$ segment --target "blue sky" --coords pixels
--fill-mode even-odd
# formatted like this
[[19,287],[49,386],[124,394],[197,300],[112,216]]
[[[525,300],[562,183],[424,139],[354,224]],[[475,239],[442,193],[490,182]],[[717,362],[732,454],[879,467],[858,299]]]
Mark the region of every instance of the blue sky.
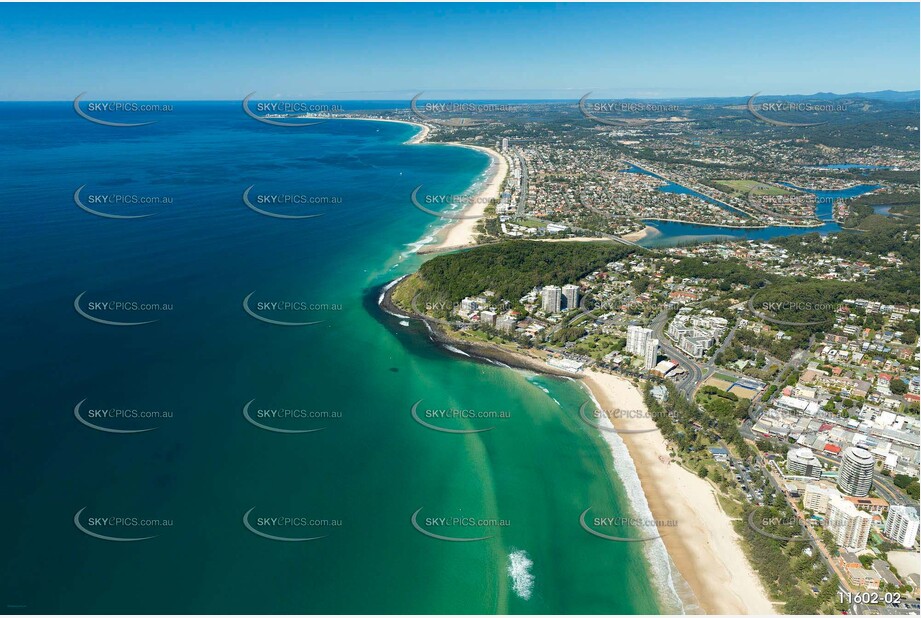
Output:
[[260,98],[281,97],[364,99],[403,99],[421,90],[440,96],[468,95],[472,98],[577,98],[589,90],[605,96],[743,96],[758,91],[774,94],[919,89],[919,4],[529,4],[333,4],[323,5],[177,4],[126,4],[0,5],[0,100],[70,100],[84,90],[91,99],[237,99],[254,90]]

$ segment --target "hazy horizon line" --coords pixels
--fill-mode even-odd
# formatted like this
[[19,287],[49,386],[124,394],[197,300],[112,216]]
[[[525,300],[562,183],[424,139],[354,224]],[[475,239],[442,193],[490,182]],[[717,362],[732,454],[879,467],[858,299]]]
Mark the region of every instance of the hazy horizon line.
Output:
[[[582,94],[569,97],[547,96],[527,96],[517,97],[507,96],[499,98],[473,97],[466,98],[457,95],[431,96],[421,96],[420,100],[480,101],[565,102],[577,101],[587,94],[596,94],[591,99],[637,100],[658,101],[748,99],[757,93],[758,98],[775,97],[855,96],[882,93],[889,93],[903,95],[917,95],[921,98],[921,88],[910,90],[899,90],[891,89],[842,92],[821,91],[810,93],[789,93],[783,94],[763,92],[732,95],[688,95],[666,96],[618,95],[603,95],[603,91],[579,90]],[[437,90],[422,90],[400,95],[395,95],[391,98],[359,98],[344,96],[320,95],[307,96],[301,95],[284,95],[252,96],[253,100],[265,101],[278,100],[380,102],[407,101],[420,94],[437,93]],[[100,96],[84,96],[84,100],[89,101],[103,100],[110,101],[156,101],[219,102],[240,103],[248,94],[244,93],[238,98],[154,98],[140,97],[118,98]],[[74,98],[22,99],[0,99],[0,103],[71,103],[82,94],[78,93]],[[85,91],[82,95],[89,95],[89,91]],[[476,92],[487,92],[482,89]]]

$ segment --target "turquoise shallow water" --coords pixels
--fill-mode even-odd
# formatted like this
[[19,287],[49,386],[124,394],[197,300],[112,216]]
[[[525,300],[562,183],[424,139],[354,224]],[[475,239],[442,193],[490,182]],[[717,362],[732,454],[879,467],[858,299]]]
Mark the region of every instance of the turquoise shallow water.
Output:
[[[259,125],[230,104],[187,104],[154,126],[116,130],[81,121],[66,104],[9,104],[0,122],[5,232],[0,254],[3,311],[5,431],[0,434],[5,470],[3,600],[19,612],[391,613],[654,613],[663,609],[643,544],[607,542],[584,532],[577,519],[584,508],[605,517],[629,515],[628,491],[615,472],[611,448],[577,416],[586,394],[575,384],[464,359],[433,346],[418,323],[407,327],[377,309],[379,286],[419,266],[409,245],[431,230],[431,217],[411,207],[408,194],[419,183],[443,193],[461,193],[487,166],[486,156],[464,148],[403,145],[415,129],[388,123],[333,122],[303,131]],[[495,428],[477,434],[447,434],[414,423],[410,409],[419,400],[422,407],[507,412],[502,419],[440,419],[446,428]],[[255,195],[336,196],[340,203],[262,205],[279,213],[323,215],[312,219],[286,220],[260,216],[242,204],[242,191],[251,184]],[[145,219],[117,220],[92,216],[75,205],[72,193],[83,184],[82,202],[102,196],[170,197],[158,204],[92,202],[95,209],[124,215],[153,214]],[[79,316],[73,302],[82,293],[80,309],[109,321],[158,321],[133,328],[104,325]],[[318,321],[300,328],[257,321],[243,310],[243,299],[250,293],[253,312],[280,321]],[[101,417],[100,410],[169,412],[156,418]],[[106,310],[108,302],[161,304],[161,311]],[[458,538],[490,537],[476,542],[439,541],[413,528],[411,515],[425,531]],[[306,303],[319,309],[275,311],[274,302]],[[80,416],[100,427],[144,433],[114,433],[92,429],[75,419],[75,405]],[[255,426],[243,416],[248,401],[252,419],[271,428],[312,433],[280,433]],[[100,540],[76,526],[99,536],[151,539],[133,542]],[[272,540],[258,533],[284,538],[324,538],[303,542]]]

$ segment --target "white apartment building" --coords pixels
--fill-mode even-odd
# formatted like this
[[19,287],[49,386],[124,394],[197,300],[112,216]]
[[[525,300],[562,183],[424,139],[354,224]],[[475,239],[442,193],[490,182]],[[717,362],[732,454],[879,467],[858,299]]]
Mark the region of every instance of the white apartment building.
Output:
[[569,310],[577,308],[579,304],[579,295],[580,289],[578,285],[569,284],[562,286],[562,294],[566,301],[566,309]]
[[888,516],[884,532],[885,536],[907,548],[912,548],[918,535],[919,525],[919,516],[918,511],[914,507],[899,505],[894,505],[889,508]]
[[656,365],[658,356],[659,340],[655,338],[651,338],[647,342],[644,352],[644,367],[646,371],[652,370]]
[[702,358],[706,352],[726,331],[728,323],[725,319],[715,316],[690,316],[686,310],[682,310],[674,318],[666,331],[669,337],[673,339],[681,350],[695,358]]
[[509,315],[503,315],[498,317],[496,321],[495,326],[497,330],[507,332],[511,332],[516,329],[517,321],[515,318]]
[[547,313],[559,313],[561,309],[562,289],[558,286],[551,285],[549,286],[545,286],[542,290],[542,309]]
[[834,499],[842,499],[841,493],[832,487],[827,487],[816,484],[808,484],[805,489],[803,497],[804,508],[815,513],[823,515],[827,514],[829,502]]
[[837,486],[846,494],[860,497],[867,496],[871,487],[875,462],[871,453],[860,447],[847,447],[842,454]]
[[630,325],[627,329],[627,335],[626,348],[627,352],[636,356],[645,357],[647,347],[650,339],[652,339],[653,332],[651,329],[634,325]]
[[853,551],[858,551],[865,548],[872,522],[872,517],[869,513],[858,510],[854,504],[841,498],[834,498],[829,501],[826,525],[833,535],[838,546]]
[[822,465],[811,449],[804,447],[799,448],[791,448],[787,454],[787,471],[789,475],[796,476],[809,477],[817,480],[821,478],[822,470]]

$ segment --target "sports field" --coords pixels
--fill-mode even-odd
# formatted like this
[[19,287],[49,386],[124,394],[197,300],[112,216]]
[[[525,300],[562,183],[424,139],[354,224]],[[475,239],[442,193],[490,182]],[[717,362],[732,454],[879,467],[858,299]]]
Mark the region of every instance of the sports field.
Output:
[[763,183],[756,180],[749,180],[721,179],[712,181],[719,185],[723,189],[734,193],[747,194],[750,192],[754,195],[788,195],[793,192],[778,186]]

